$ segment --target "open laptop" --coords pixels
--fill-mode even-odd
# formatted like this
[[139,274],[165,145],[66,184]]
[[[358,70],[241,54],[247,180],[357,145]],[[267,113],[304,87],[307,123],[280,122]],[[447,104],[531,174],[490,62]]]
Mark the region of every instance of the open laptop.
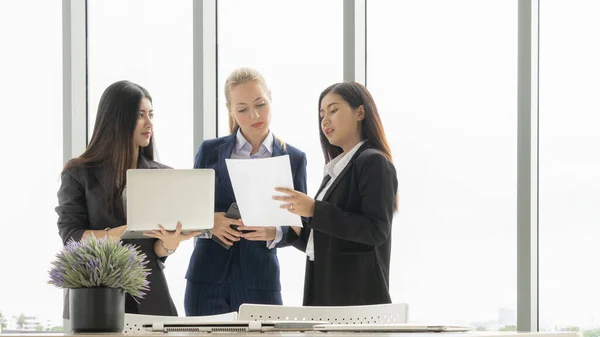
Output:
[[151,332],[159,332],[163,333],[170,332],[271,332],[294,331],[314,331],[314,325],[327,325],[329,322],[317,321],[240,321],[218,322],[180,322],[175,321],[171,322],[159,322],[143,324],[144,330]]
[[129,169],[127,173],[126,206],[127,222],[127,229],[122,238],[126,239],[139,238],[150,238],[142,234],[157,229],[160,223],[167,230],[175,230],[178,221],[182,222],[182,233],[212,229],[214,218],[215,172],[211,169]]
[[313,330],[325,332],[334,332],[338,331],[351,332],[429,332],[464,332],[472,330],[472,328],[467,326],[445,325],[436,325],[405,323],[376,323],[372,324],[331,324],[315,325]]

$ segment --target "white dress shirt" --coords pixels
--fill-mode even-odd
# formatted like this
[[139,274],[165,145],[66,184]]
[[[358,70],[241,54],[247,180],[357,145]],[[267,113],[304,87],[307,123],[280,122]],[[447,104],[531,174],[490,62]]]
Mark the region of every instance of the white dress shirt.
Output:
[[[362,141],[359,143],[347,153],[342,153],[325,165],[324,170],[324,178],[328,175],[331,177],[325,186],[317,196],[316,200],[321,201],[334,181],[336,180],[339,175],[345,168],[361,146],[366,142]],[[315,256],[313,232],[314,231],[310,230],[309,238],[307,244],[306,253],[310,261],[314,261]]]

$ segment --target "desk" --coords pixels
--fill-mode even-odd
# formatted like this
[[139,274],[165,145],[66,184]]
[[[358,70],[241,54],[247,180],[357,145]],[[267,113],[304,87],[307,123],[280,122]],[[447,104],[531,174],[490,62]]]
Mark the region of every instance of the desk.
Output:
[[159,336],[174,337],[188,337],[201,335],[211,337],[226,335],[248,336],[263,337],[267,336],[290,337],[311,337],[315,336],[322,337],[343,337],[350,336],[354,337],[363,336],[392,337],[578,337],[577,332],[494,332],[486,331],[480,332],[439,333],[365,333],[343,332],[272,332],[262,333],[258,332],[246,333],[225,333],[221,332],[215,333],[170,333],[166,334],[160,333],[116,334],[73,334],[51,333],[36,333],[14,334],[1,334],[0,337],[68,337],[72,336],[99,337],[155,337]]

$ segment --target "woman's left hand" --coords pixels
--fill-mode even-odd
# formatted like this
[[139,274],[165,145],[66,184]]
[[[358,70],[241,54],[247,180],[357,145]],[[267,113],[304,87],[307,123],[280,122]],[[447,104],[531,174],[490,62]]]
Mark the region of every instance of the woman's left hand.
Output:
[[175,231],[167,231],[162,225],[158,225],[159,229],[147,233],[143,233],[143,235],[161,240],[163,241],[162,244],[164,248],[169,249],[176,249],[181,241],[185,241],[195,236],[203,234],[202,231],[191,232],[186,234],[181,234],[182,226],[181,222],[178,222],[177,226]]
[[241,237],[247,240],[254,241],[273,241],[276,236],[276,227],[271,227],[267,226],[263,227],[251,226],[240,226],[236,228],[239,231],[249,231],[242,234]]
[[297,215],[305,217],[311,217],[314,215],[315,203],[314,199],[301,192],[296,191],[289,188],[275,188],[276,191],[286,194],[285,196],[273,196],[274,201],[275,200],[286,202],[280,205],[280,208],[286,209],[290,212]]

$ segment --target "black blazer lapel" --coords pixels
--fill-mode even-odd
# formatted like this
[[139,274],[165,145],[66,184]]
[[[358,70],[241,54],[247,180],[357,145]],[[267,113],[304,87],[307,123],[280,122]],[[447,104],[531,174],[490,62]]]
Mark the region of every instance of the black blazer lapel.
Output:
[[331,179],[331,177],[330,175],[326,175],[323,179],[321,184],[315,196],[315,200],[316,199],[326,185]]
[[144,156],[140,154],[138,158],[137,167],[139,169],[156,169],[161,168],[154,162],[149,160]]
[[353,156],[344,169],[333,182],[322,199],[323,201],[327,200],[340,182],[346,173],[350,170],[354,163],[356,159],[360,154],[363,151],[369,147],[366,142],[357,150],[357,151]]

